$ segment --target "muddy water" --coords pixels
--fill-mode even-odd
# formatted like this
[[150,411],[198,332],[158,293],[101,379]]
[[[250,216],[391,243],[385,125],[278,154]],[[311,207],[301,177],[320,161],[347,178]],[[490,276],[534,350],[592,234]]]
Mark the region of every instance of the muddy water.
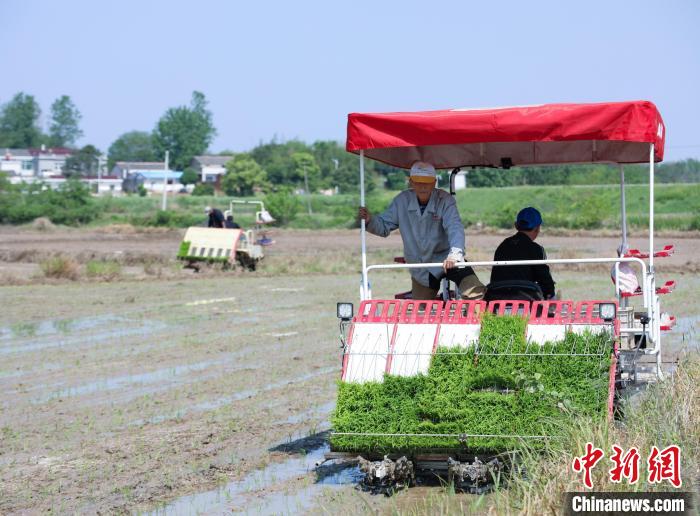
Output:
[[[321,446],[311,450],[305,455],[295,456],[281,463],[274,463],[251,473],[243,480],[235,481],[206,492],[184,496],[165,506],[153,511],[150,515],[207,514],[233,513],[238,514],[296,514],[304,512],[313,507],[316,499],[324,490],[357,483],[362,476],[357,466],[316,469],[317,465],[324,461],[324,454],[329,451],[329,446],[325,443]],[[302,485],[297,485],[291,481],[302,479]]]
[[689,348],[700,349],[700,316],[691,316],[687,317],[679,317],[676,325],[673,330],[673,336],[675,341],[680,343],[683,346],[688,346]]
[[152,424],[156,424],[168,420],[181,418],[185,414],[215,410],[231,403],[255,396],[264,392],[276,389],[292,384],[304,382],[315,377],[338,372],[338,367],[327,367],[287,380],[272,383],[257,389],[250,389],[239,391],[234,394],[191,405],[187,409],[168,414],[163,414],[146,419],[139,419],[130,423],[130,426],[139,426],[147,423]]
[[105,341],[121,339],[136,336],[145,336],[168,328],[165,323],[153,320],[146,320],[136,321],[110,316],[96,318],[91,328],[77,327],[72,328],[71,331],[93,329],[103,326],[109,327],[101,331],[91,332],[87,335],[77,335],[57,338],[56,331],[46,331],[53,330],[55,326],[44,326],[52,323],[40,323],[35,331],[28,335],[33,339],[18,345],[0,347],[0,355],[6,355],[14,353],[26,353],[56,347],[72,347],[85,344],[94,345]]
[[[56,511],[59,496],[63,513],[125,513],[173,499],[160,513],[222,513],[236,511],[255,513],[312,513],[334,504],[350,513],[357,502],[350,469],[318,477],[301,456],[270,450],[270,446],[309,431],[309,426],[321,431],[336,395],[333,380],[340,370],[334,302],[356,291],[357,274],[345,276],[203,278],[184,282],[152,281],[138,283],[81,285],[79,294],[75,287],[31,287],[23,301],[9,304],[0,318],[0,349],[40,344],[46,352],[16,352],[0,355],[0,407],[2,458],[0,462],[0,514],[29,514]],[[664,334],[664,345],[691,340],[697,343],[697,321],[683,318],[697,313],[693,296],[699,280],[689,276],[690,289],[668,299],[663,309],[680,316],[675,330]],[[180,498],[197,486],[211,490],[217,477],[208,464],[226,464],[241,477],[259,468],[256,474],[211,491]],[[577,299],[597,287],[609,289],[609,278],[594,284],[571,273],[557,277]],[[370,504],[385,513],[403,502],[372,496]],[[238,366],[257,371],[247,374],[245,385],[230,370]],[[65,389],[62,402],[31,403]],[[416,505],[434,491],[418,489],[409,493]],[[138,327],[143,333],[124,338],[114,329]],[[93,344],[92,333],[113,332],[110,340]],[[127,426],[139,418],[163,421],[159,425]],[[40,304],[45,322],[27,322]],[[306,287],[303,292],[271,292],[265,286],[294,289]],[[277,470],[262,467],[271,460],[290,464]],[[142,394],[174,388],[174,392],[141,399]],[[66,457],[57,463],[27,458],[28,454],[47,458]],[[163,330],[143,328],[152,319],[166,326]],[[390,277],[385,288],[393,294],[392,281],[405,283],[405,278]],[[45,347],[53,341],[67,342],[72,348]],[[218,361],[214,367],[187,371],[210,361]],[[176,418],[177,410],[193,411],[192,417]],[[4,395],[10,389],[21,389],[21,395]],[[211,433],[222,441],[210,441]],[[220,301],[235,296],[239,301]],[[274,479],[260,487],[262,480]]]
[[48,395],[33,399],[31,403],[42,403],[52,399],[89,394],[101,391],[105,391],[126,388],[136,384],[142,384],[153,383],[174,378],[192,372],[201,371],[215,364],[217,361],[207,361],[199,363],[181,366],[169,367],[146,373],[120,376],[96,381],[78,386],[65,388],[54,392]]
[[334,400],[307,411],[289,416],[284,422],[290,424],[295,424],[312,419],[327,418],[328,414],[334,409],[336,404]]
[[284,380],[269,384],[259,389],[253,389],[244,391],[240,391],[233,395],[219,398],[194,405],[193,408],[194,411],[204,411],[215,410],[234,401],[240,400],[249,397],[254,396],[260,393],[280,388],[290,384],[300,383],[318,376],[333,373],[338,371],[338,367],[327,367],[288,380]]
[[[260,351],[265,346],[257,346],[226,354],[215,360],[209,360],[192,364],[170,366],[146,373],[123,375],[101,379],[81,385],[57,389],[61,384],[48,385],[44,384],[38,384],[24,390],[24,392],[34,390],[54,390],[47,395],[33,399],[31,403],[40,403],[59,398],[71,397],[128,388],[128,395],[122,396],[121,401],[127,401],[136,397],[169,389],[177,385],[181,385],[245,369],[259,369],[255,366],[244,363],[231,367],[226,366],[250,354]],[[224,369],[215,373],[200,375],[195,378],[185,378],[188,373],[203,371],[212,366],[217,366]],[[152,388],[142,386],[154,383],[160,384]],[[6,394],[12,394],[19,391],[6,391]],[[145,346],[138,348],[143,351]],[[116,401],[113,397],[110,402]]]

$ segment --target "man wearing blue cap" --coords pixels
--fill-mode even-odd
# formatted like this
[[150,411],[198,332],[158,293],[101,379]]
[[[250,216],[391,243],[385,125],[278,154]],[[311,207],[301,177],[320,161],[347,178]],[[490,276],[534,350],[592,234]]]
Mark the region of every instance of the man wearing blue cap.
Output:
[[[491,282],[488,286],[486,299],[524,299],[529,300],[550,299],[555,296],[555,284],[551,276],[548,264],[538,265],[498,266],[492,267]],[[528,207],[521,210],[516,217],[515,227],[518,232],[505,240],[498,246],[493,261],[536,260],[546,259],[546,253],[543,247],[534,242],[539,235],[542,222],[541,213],[533,207]]]

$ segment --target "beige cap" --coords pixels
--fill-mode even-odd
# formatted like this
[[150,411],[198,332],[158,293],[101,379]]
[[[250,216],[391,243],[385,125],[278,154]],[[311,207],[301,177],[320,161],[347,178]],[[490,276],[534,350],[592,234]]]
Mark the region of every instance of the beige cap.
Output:
[[413,163],[413,164],[410,170],[410,178],[415,181],[420,182],[427,183],[436,182],[436,172],[434,167],[432,164],[425,162],[417,161]]

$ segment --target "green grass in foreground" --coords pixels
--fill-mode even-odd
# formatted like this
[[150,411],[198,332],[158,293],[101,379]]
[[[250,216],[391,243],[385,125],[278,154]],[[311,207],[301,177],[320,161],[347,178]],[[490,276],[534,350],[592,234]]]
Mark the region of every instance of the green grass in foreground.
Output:
[[[612,424],[602,419],[572,418],[561,427],[560,439],[549,441],[544,449],[531,449],[525,446],[520,450],[521,464],[528,475],[513,475],[505,486],[501,485],[494,493],[478,496],[462,495],[449,488],[434,490],[423,496],[414,496],[410,491],[399,493],[390,500],[391,513],[402,516],[432,514],[512,514],[527,515],[558,514],[564,513],[564,493],[583,490],[582,477],[571,469],[573,458],[584,454],[586,443],[590,442],[605,451],[605,456],[593,470],[593,491],[627,492],[674,491],[668,482],[648,483],[645,461],[653,445],[662,449],[673,443],[681,447],[681,476],[683,483],[681,491],[695,491],[700,474],[700,399],[697,386],[700,382],[700,356],[696,351],[682,358],[674,374],[666,376],[664,381],[650,386],[637,403],[626,406],[623,419]],[[613,443],[628,451],[633,446],[638,449],[641,456],[639,483],[632,485],[625,480],[619,483],[611,483],[608,472],[612,465],[610,458]]]
[[[562,513],[564,493],[583,490],[581,476],[571,470],[573,457],[584,455],[586,443],[593,443],[605,452],[605,457],[593,471],[594,491],[640,492],[676,490],[666,481],[658,484],[648,482],[646,460],[653,445],[662,450],[673,443],[681,448],[681,465],[682,491],[696,491],[700,475],[700,397],[697,392],[700,379],[700,356],[697,351],[683,357],[673,374],[667,375],[664,381],[650,386],[638,402],[625,407],[623,419],[615,424],[583,418],[573,419],[561,428],[562,439],[549,442],[544,450],[523,450],[523,463],[528,472],[528,477],[516,477],[509,482],[508,489],[499,490],[490,501],[497,513],[512,512],[527,514]],[[610,459],[613,443],[626,450],[636,446],[641,456],[639,483],[632,485],[625,480],[620,483],[612,483],[607,471],[613,466]]]
[[[516,214],[523,206],[534,206],[541,210],[547,227],[578,229],[620,228],[620,191],[617,185],[593,185],[589,186],[530,186],[491,188],[471,188],[459,191],[456,196],[459,210],[466,227],[476,224],[492,227],[511,228]],[[101,214],[96,224],[128,223],[137,226],[185,227],[205,224],[204,206],[210,205],[226,210],[231,200],[227,197],[201,196],[179,196],[170,200],[168,212],[160,212],[161,197],[120,196],[97,198]],[[655,225],[658,230],[700,230],[700,184],[658,184],[655,190]],[[302,199],[300,210],[287,227],[305,229],[344,228],[354,227],[359,195],[345,195],[332,196],[311,195],[311,215],[307,211],[306,198]],[[648,227],[648,186],[628,185],[626,192],[628,219],[632,228]],[[398,192],[382,190],[369,195],[367,203],[372,213],[381,213]],[[237,213],[235,219],[244,226],[252,226],[254,213]]]
[[[448,434],[546,436],[558,434],[562,424],[574,415],[604,419],[607,412],[608,374],[611,350],[609,336],[569,333],[564,341],[544,344],[535,356],[517,356],[526,351],[525,319],[513,316],[498,317],[486,314],[483,320],[478,348],[439,348],[433,358],[427,374],[408,377],[386,375],[383,382],[351,383],[340,382],[336,410],[332,418],[332,426],[336,432],[409,434]],[[336,436],[331,437],[332,449],[340,451],[387,453],[393,451],[464,449],[465,445],[456,437]],[[501,451],[518,447],[521,439],[505,437],[467,438],[466,448],[473,451]],[[542,444],[541,440],[532,442],[535,447]],[[573,352],[592,356],[572,356]]]

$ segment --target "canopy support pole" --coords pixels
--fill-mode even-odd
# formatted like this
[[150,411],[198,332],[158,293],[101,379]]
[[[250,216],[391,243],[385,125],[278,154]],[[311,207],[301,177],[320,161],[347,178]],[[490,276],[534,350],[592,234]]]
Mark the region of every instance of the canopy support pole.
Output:
[[649,303],[650,329],[655,348],[659,350],[656,356],[657,378],[663,379],[661,356],[660,329],[660,320],[661,316],[660,309],[659,297],[656,292],[655,281],[654,256],[654,163],[655,145],[650,143],[649,160],[649,261],[649,294],[651,298]]
[[626,205],[625,190],[625,183],[624,166],[620,163],[620,177],[621,199],[621,210],[622,232],[622,251],[625,252],[628,250],[627,229]]
[[654,146],[653,142],[650,146],[649,165],[649,183],[650,187],[649,196],[650,194],[649,205],[649,262],[650,272],[653,273],[654,267],[654,192]]
[[[621,211],[622,240],[618,252],[618,256],[624,256],[628,249],[627,234],[626,200],[625,197],[625,186],[624,165],[620,164],[619,166],[620,174],[620,189]],[[621,296],[619,281],[619,263],[615,263],[615,290],[620,306],[627,308],[628,303],[628,298]]]
[[[361,227],[361,243],[362,265],[362,276],[361,301],[369,299],[369,290],[367,272],[366,245],[366,222],[364,218],[362,218],[360,223]],[[360,205],[365,208],[365,178],[364,155],[364,150],[360,150]]]

